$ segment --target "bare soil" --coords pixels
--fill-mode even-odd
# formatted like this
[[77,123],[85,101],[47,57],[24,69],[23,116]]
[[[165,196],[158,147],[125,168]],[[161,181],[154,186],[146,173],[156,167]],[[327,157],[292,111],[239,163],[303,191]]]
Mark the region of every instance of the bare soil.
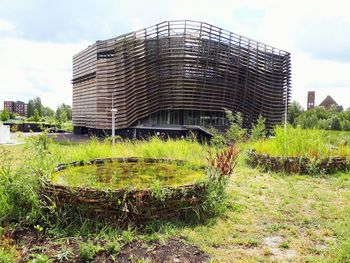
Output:
[[[99,251],[91,262],[98,263],[107,262],[139,262],[143,260],[142,262],[179,262],[190,263],[205,262],[209,261],[210,256],[197,247],[188,243],[182,239],[177,237],[173,237],[165,242],[158,241],[149,243],[139,240],[134,240],[124,245],[117,254],[111,255],[103,248],[106,242],[102,240],[95,241],[102,249]],[[55,262],[84,262],[79,257],[80,252],[79,247],[80,243],[86,241],[81,238],[73,237],[60,238],[50,237],[39,231],[27,229],[20,229],[22,230],[10,231],[5,233],[6,238],[11,240],[19,253],[21,259],[20,262],[26,262],[34,257],[38,254],[45,254]]]

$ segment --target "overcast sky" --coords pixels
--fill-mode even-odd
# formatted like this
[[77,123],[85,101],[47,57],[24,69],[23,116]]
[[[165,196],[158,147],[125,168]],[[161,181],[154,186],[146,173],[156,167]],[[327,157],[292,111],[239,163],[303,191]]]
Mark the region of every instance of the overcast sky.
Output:
[[72,56],[97,40],[108,39],[135,30],[150,26],[166,20],[188,19],[206,22],[214,25],[290,52],[292,59],[292,86],[293,100],[297,100],[305,109],[307,90],[316,90],[316,103],[320,103],[327,95],[331,95],[337,102],[346,108],[350,106],[350,0],[316,1],[312,0],[302,1],[264,0],[229,0],[225,1],[201,0],[194,1],[186,0],[154,0],[141,1],[101,0],[97,1],[87,0],[58,0],[54,1],[42,0],[0,0],[0,110],[3,106],[3,100],[21,100],[26,101],[37,96],[41,97],[43,103],[55,109],[59,103],[72,103]]

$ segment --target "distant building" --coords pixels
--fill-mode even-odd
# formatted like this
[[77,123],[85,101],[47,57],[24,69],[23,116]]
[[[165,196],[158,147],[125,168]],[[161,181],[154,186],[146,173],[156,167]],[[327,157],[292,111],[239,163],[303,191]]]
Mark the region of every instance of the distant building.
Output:
[[21,101],[4,101],[4,109],[6,108],[9,112],[18,114],[18,115],[26,117],[27,115],[27,110],[28,104]]
[[[332,97],[328,95],[319,105],[320,106],[322,106],[328,109],[335,107],[338,111],[342,111],[343,109],[343,107],[336,102]],[[307,110],[311,109],[315,107],[315,91],[310,91],[308,92],[307,103]]]
[[307,110],[314,108],[315,104],[315,91],[310,91],[308,92],[307,105]]
[[328,109],[333,108],[331,107],[335,107],[338,111],[342,111],[343,109],[343,107],[342,106],[337,104],[337,103],[332,97],[328,95],[320,104],[319,106],[322,106]]

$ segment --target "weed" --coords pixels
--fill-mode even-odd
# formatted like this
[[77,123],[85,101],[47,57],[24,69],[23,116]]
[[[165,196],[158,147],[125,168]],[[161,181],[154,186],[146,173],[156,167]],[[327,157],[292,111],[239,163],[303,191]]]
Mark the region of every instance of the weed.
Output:
[[9,251],[4,249],[5,248],[0,247],[0,263],[13,263],[17,262],[17,258],[15,256],[13,251]]
[[48,263],[53,262],[47,255],[43,254],[34,254],[30,256],[33,258],[27,262],[29,263]]
[[251,139],[254,141],[265,138],[265,129],[266,131],[265,122],[265,118],[261,115],[260,114],[257,120],[257,123],[253,125],[251,132]]
[[94,259],[96,255],[101,249],[100,247],[95,245],[90,241],[88,243],[84,243],[80,244],[79,253],[79,257],[82,261],[87,262],[85,261],[90,261]]
[[117,254],[120,250],[121,248],[121,244],[119,242],[113,241],[108,243],[107,242],[106,249],[107,253],[110,254]]
[[151,263],[152,261],[150,259],[146,258],[140,258],[136,260],[136,263]]
[[288,241],[284,241],[280,243],[282,244],[279,245],[280,248],[287,249],[290,247]]
[[133,230],[130,228],[128,228],[128,229],[122,232],[121,236],[122,240],[124,243],[128,243],[132,241],[134,239],[134,235],[135,235]]
[[73,253],[72,249],[68,248],[64,246],[64,248],[63,246],[60,250],[56,255],[55,258],[56,258],[58,262],[65,261],[69,261],[69,259],[73,254]]
[[234,116],[231,110],[226,110],[226,117],[230,125],[230,126],[226,133],[226,138],[228,143],[231,144],[241,142],[245,137],[247,132],[246,129],[242,128],[243,124],[243,119],[242,114],[238,111]]
[[167,197],[171,195],[171,191],[167,188],[163,187],[161,181],[157,180],[153,180],[152,184],[151,185],[151,195],[158,200],[162,202],[164,202],[165,201]]

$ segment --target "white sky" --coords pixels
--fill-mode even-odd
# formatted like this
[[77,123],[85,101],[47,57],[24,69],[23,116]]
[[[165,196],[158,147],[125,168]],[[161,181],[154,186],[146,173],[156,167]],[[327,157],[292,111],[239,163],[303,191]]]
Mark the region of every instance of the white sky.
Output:
[[26,101],[37,96],[41,97],[43,103],[55,109],[60,103],[72,103],[72,56],[97,40],[110,38],[167,20],[186,19],[202,21],[245,36],[290,52],[292,59],[292,99],[298,101],[305,109],[307,90],[316,90],[316,103],[320,103],[327,95],[331,95],[337,102],[346,108],[350,106],[350,0],[321,1],[245,0],[210,1],[206,0],[197,1],[185,0],[171,1],[151,0],[143,1],[85,0],[67,1],[28,0],[26,1],[0,0],[0,110],[3,105],[3,100],[21,100]]

